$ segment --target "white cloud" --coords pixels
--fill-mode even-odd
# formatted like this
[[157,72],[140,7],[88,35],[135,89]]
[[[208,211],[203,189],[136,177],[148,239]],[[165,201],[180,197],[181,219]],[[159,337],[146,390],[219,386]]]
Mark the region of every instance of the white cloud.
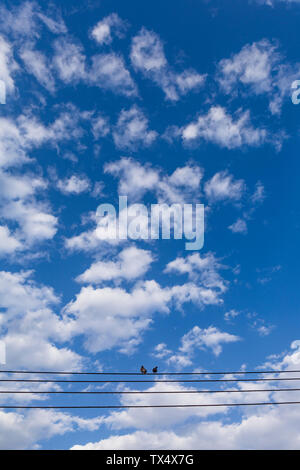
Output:
[[152,167],[148,164],[143,165],[135,159],[122,157],[119,161],[111,162],[105,166],[105,171],[112,174],[120,179],[118,191],[120,195],[127,195],[128,198],[139,199],[143,197],[146,192],[154,192],[159,203],[177,203],[190,202],[198,196],[199,198],[199,188],[203,174],[203,170],[195,164],[188,164],[183,167],[179,167],[170,175],[163,175],[161,170]]
[[48,90],[51,92],[55,92],[55,82],[50,69],[50,65],[48,60],[46,56],[41,52],[33,48],[33,44],[28,43],[24,46],[23,46],[20,52],[20,56],[24,63],[27,71],[33,75],[34,75],[38,82]]
[[[143,165],[136,160],[122,157],[120,160],[109,163],[104,166],[104,171],[118,177],[119,178],[118,193],[123,196],[127,196],[129,201],[128,208],[128,214],[136,215],[137,209],[130,200],[136,201],[141,199],[146,192],[152,192],[159,203],[190,203],[196,200],[199,196],[199,187],[203,174],[202,169],[195,165],[190,164],[176,169],[171,175],[163,175],[160,169],[153,168],[148,164]],[[109,226],[109,217],[103,217],[98,221],[96,214],[92,214],[91,221],[93,224],[93,228],[71,237],[65,240],[65,245],[69,250],[78,251],[96,251],[103,247],[104,243],[112,245],[116,245],[120,243],[124,243],[124,239],[120,238],[114,229],[114,222]],[[144,217],[144,226],[142,223],[140,233],[141,239],[144,232],[147,239],[149,230],[148,223],[148,219]],[[122,223],[121,218],[119,213],[118,224]],[[169,218],[168,208],[165,209]],[[110,226],[111,230],[107,230]]]
[[14,237],[6,226],[0,226],[0,255],[10,254],[21,248],[21,244],[19,240]]
[[260,181],[256,183],[256,185],[255,190],[250,199],[253,204],[261,203],[265,198],[265,189],[262,183]]
[[227,94],[236,95],[241,88],[246,90],[250,93],[257,95],[265,95],[269,101],[269,108],[272,114],[279,114],[281,110],[284,99],[290,95],[290,88],[293,81],[299,77],[300,65],[296,64],[291,65],[285,62],[283,57],[278,51],[278,45],[266,39],[261,39],[263,40],[245,45],[239,52],[228,59],[224,59],[219,62],[217,77],[221,87]]
[[216,290],[216,294],[225,292],[227,289],[227,282],[220,276],[219,271],[225,268],[219,261],[214,254],[210,252],[203,256],[198,253],[186,256],[185,258],[179,257],[167,264],[165,271],[167,273],[172,273],[187,274],[190,279],[195,280],[202,285],[207,288]]
[[60,191],[66,194],[75,194],[77,195],[86,192],[90,189],[90,182],[88,178],[84,176],[72,175],[71,177],[60,180],[57,181],[57,186]]
[[51,7],[51,15],[49,14],[42,13],[40,7],[36,1],[25,1],[16,6],[12,6],[8,9],[3,5],[0,9],[1,26],[4,31],[11,34],[21,42],[25,38],[36,39],[40,38],[41,26],[44,25],[54,34],[62,34],[67,32],[67,29],[62,19],[58,9]]
[[204,82],[205,76],[198,73],[192,69],[185,70],[181,73],[175,72],[169,65],[165,56],[162,42],[157,34],[143,27],[138,34],[133,38],[132,43],[130,56],[132,64],[136,70],[141,72],[144,76],[152,80],[164,91],[167,100],[175,101],[192,90],[197,90]]
[[193,202],[195,198],[199,203],[200,190],[199,192],[200,185],[203,175],[203,170],[195,164],[187,164],[186,166],[177,168],[171,175],[162,177],[156,189],[158,200],[158,202],[179,203]]
[[270,6],[274,6],[275,4],[280,2],[288,4],[299,3],[300,1],[300,0],[256,0],[258,4],[264,4]]
[[110,132],[110,128],[108,119],[102,115],[101,114],[97,114],[96,116],[92,118],[91,122],[92,126],[92,130],[94,138],[98,141],[99,137],[104,137]]
[[25,272],[13,273],[0,271],[0,307],[2,312],[0,316],[0,325],[1,339],[6,343],[6,359],[8,367],[25,368],[30,364],[32,368],[43,369],[50,367],[59,370],[70,369],[78,370],[81,365],[81,357],[70,349],[66,347],[59,347],[53,343],[53,339],[59,342],[65,341],[69,336],[68,325],[63,323],[60,317],[53,313],[51,307],[57,305],[59,301],[52,288],[44,286],[38,286],[31,278],[32,272]]
[[240,200],[245,190],[245,185],[244,180],[234,180],[233,176],[226,171],[222,171],[215,174],[210,180],[206,182],[204,187],[204,191],[210,203],[227,200],[236,201]]
[[275,450],[282,449],[297,449],[299,440],[299,413],[287,406],[279,409],[271,408],[262,413],[248,416],[244,414],[240,422],[227,423],[215,420],[204,420],[200,423],[189,426],[188,430],[182,429],[175,431],[137,431],[125,434],[113,434],[109,437],[98,442],[91,442],[87,444],[73,446],[72,450],[118,450],[171,449],[175,450],[186,449],[191,450],[195,449],[210,450],[244,450],[271,449]]
[[98,249],[100,245],[100,240],[95,229],[86,231],[78,235],[75,235],[65,240],[65,245],[68,250],[75,251],[92,251]]
[[246,234],[248,230],[247,224],[246,221],[240,218],[238,218],[233,224],[228,227],[233,233],[237,233]]
[[122,158],[121,160],[111,163],[105,165],[105,172],[118,176],[120,176],[119,191],[118,191],[120,195],[126,195],[133,198],[140,198],[146,191],[153,190],[159,181],[159,176],[158,171],[153,169],[149,166],[142,166],[139,162],[129,158]]
[[69,39],[65,38],[59,38],[54,43],[54,48],[53,65],[62,81],[73,84],[86,77],[85,62],[85,57],[82,46],[73,42]]
[[116,13],[112,13],[98,22],[92,30],[91,33],[92,37],[100,44],[110,44],[113,39],[113,34],[120,38],[122,38],[127,28],[127,23],[120,18]]
[[56,16],[55,18],[48,16],[41,12],[37,13],[38,18],[42,21],[53,34],[63,34],[67,33],[67,28],[61,16],[57,10],[56,12]]
[[196,350],[210,350],[215,356],[219,356],[221,354],[224,344],[240,341],[241,337],[224,332],[213,326],[203,329],[195,325],[192,329],[181,338],[181,345],[177,352],[169,355],[166,360],[168,364],[171,364],[178,368],[189,366],[193,364],[193,357],[195,354]]
[[258,318],[257,319],[257,314],[250,314],[250,318],[253,317],[255,318],[253,322],[251,323],[251,327],[257,331],[259,335],[263,337],[267,336],[272,332],[275,327],[275,326],[271,324],[267,324],[264,319]]
[[1,117],[0,120],[0,167],[7,167],[19,165],[30,161],[30,159],[26,152],[25,144],[22,137],[20,130],[17,126],[15,122],[7,118]]
[[115,288],[107,287],[94,289],[90,286],[82,288],[74,301],[67,305],[65,311],[67,315],[71,315],[74,319],[73,330],[77,334],[85,334],[85,339],[84,346],[88,351],[93,353],[117,347],[124,348],[129,340],[134,339],[138,339],[141,341],[143,334],[152,322],[151,318],[154,312],[168,312],[168,303],[172,296],[172,292],[168,289],[163,289],[154,281],[149,281],[134,287],[130,293],[121,288]]
[[126,280],[132,280],[143,276],[148,270],[153,260],[151,252],[146,250],[136,248],[133,245],[132,247],[126,248],[121,251],[115,261],[99,261],[92,264],[84,273],[77,277],[77,282],[90,283],[100,283],[104,281],[125,279]]
[[[241,407],[239,415],[229,416],[229,408],[225,406],[221,408],[204,408],[204,413],[209,413],[207,420],[201,408],[184,409],[150,409],[146,410],[130,409],[112,413],[105,419],[105,423],[114,431],[108,438],[82,445],[74,445],[72,449],[118,449],[122,450],[131,449],[264,449],[293,449],[298,448],[300,436],[299,424],[300,412],[298,406],[286,405],[288,406]],[[218,403],[244,403],[258,401],[292,401],[290,393],[286,392],[230,393],[226,394],[226,390],[237,390],[274,388],[274,382],[266,382],[260,386],[256,384],[242,384],[225,387],[223,394],[197,394],[178,399],[176,395],[167,394],[162,396],[144,395],[136,398],[132,397],[122,399],[123,404],[155,404],[163,400],[167,403],[197,403],[201,404]],[[266,362],[262,367],[277,370],[298,370],[300,365],[300,340],[292,342],[291,350]],[[153,391],[168,390],[168,384],[156,384],[148,389]],[[170,390],[194,390],[175,383],[170,386]],[[115,434],[117,429],[133,429],[131,433]],[[293,392],[293,400],[299,400],[299,392]],[[212,414],[221,414],[217,419]],[[275,374],[265,378],[276,378]],[[286,388],[293,387],[286,384]]]
[[34,12],[37,6],[35,2],[25,1],[21,5],[8,9],[3,5],[0,10],[1,14],[1,25],[4,31],[11,33],[15,37],[20,37],[24,36],[31,37],[38,37],[38,27],[35,20],[34,16],[35,16]]
[[110,90],[117,94],[128,96],[137,96],[137,87],[125,65],[124,60],[121,56],[114,53],[110,53],[108,54],[99,54],[92,57],[92,66],[88,73],[87,79],[90,84],[106,90]]
[[155,280],[137,282],[131,290],[118,287],[101,287],[95,288],[91,286],[83,287],[74,300],[67,305],[64,310],[64,321],[68,326],[71,336],[84,335],[84,346],[86,350],[92,353],[114,348],[118,348],[120,352],[128,352],[128,345],[131,345],[129,353],[142,341],[143,335],[153,321],[152,317],[156,312],[169,313],[171,304],[180,309],[184,303],[191,302],[202,308],[206,305],[217,305],[221,302],[218,291],[190,283],[162,288]]
[[15,73],[19,68],[13,57],[13,52],[11,44],[6,41],[1,35],[0,38],[0,78],[5,84],[7,92],[12,92],[15,88],[14,78],[13,77]]
[[172,351],[168,349],[166,343],[159,343],[154,347],[153,356],[159,359],[162,359],[169,355]]
[[114,127],[113,132],[113,136],[114,142],[117,148],[131,150],[136,150],[140,147],[149,147],[155,140],[157,136],[157,132],[148,129],[148,120],[140,108],[134,105],[128,110],[121,110],[117,123]]
[[1,210],[1,214],[6,220],[17,221],[21,229],[21,233],[20,237],[25,239],[27,243],[31,244],[37,241],[52,239],[56,233],[58,218],[51,214],[47,205],[47,204],[35,201],[30,201],[14,200],[16,201],[11,201],[3,206]]
[[102,418],[98,417],[88,419],[52,410],[31,410],[25,414],[13,412],[6,412],[0,411],[0,448],[4,450],[11,450],[34,449],[39,448],[39,441],[46,440],[54,436],[62,436],[68,432],[83,431],[95,431],[99,426]]
[[246,145],[251,146],[258,146],[264,143],[267,138],[267,132],[263,129],[255,129],[250,122],[250,115],[248,111],[238,113],[235,119],[223,108],[219,106],[212,106],[209,110],[207,114],[199,116],[197,120],[187,125],[181,129],[181,135],[184,143],[188,144],[203,140],[214,143],[222,147],[230,149],[241,147]]
[[79,139],[82,135],[83,131],[79,124],[81,120],[85,118],[85,114],[80,112],[75,106],[68,104],[64,108],[59,114],[57,118],[46,126],[39,120],[30,114],[25,114],[21,115],[17,118],[17,122],[22,141],[20,142],[28,149],[38,147],[45,144],[55,145],[59,142],[65,142]]
[[[37,195],[47,188],[46,182],[40,177],[29,172],[21,174],[12,173],[12,167],[16,167],[25,163],[34,162],[27,156],[31,149],[46,142],[53,144],[62,139],[71,137],[72,133],[78,135],[77,131],[71,128],[74,123],[69,117],[68,112],[58,118],[53,124],[46,128],[38,121],[26,116],[19,116],[14,122],[4,118],[0,127],[0,160],[2,168],[0,175],[1,188],[0,209],[1,217],[10,222],[17,223],[19,227],[15,232],[17,239],[23,244],[22,249],[28,248],[33,242],[47,240],[55,235],[57,227],[57,218],[52,214],[48,203],[39,197],[37,201]],[[69,128],[70,134],[65,136],[63,131]]]
[[252,44],[244,46],[240,52],[234,55],[229,59],[223,59],[219,64],[219,82],[226,93],[230,93],[234,92],[238,82],[251,87],[252,91],[257,94],[269,92],[272,87],[272,72],[273,68],[278,61],[280,57],[276,50],[276,46],[267,40],[263,40]]
[[229,311],[225,313],[224,317],[226,321],[230,321],[235,318],[239,315],[240,315],[241,312],[237,311],[233,309],[229,310]]
[[218,356],[222,351],[222,345],[228,343],[236,342],[240,340],[238,336],[230,334],[229,333],[220,331],[218,328],[211,326],[205,329],[202,329],[196,326],[182,337],[181,341],[180,352],[188,355],[192,355],[195,348],[204,349],[211,349],[214,355]]

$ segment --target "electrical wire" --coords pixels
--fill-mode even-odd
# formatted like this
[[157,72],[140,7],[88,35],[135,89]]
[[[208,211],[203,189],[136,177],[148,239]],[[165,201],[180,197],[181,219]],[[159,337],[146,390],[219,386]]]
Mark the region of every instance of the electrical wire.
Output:
[[[241,371],[205,372],[167,372],[147,373],[147,375],[232,375],[255,374],[271,374],[294,373],[300,373],[300,370],[293,370],[279,371],[274,370],[272,371],[269,370],[265,371]],[[0,370],[0,373],[23,374],[44,374],[61,375],[59,374],[68,375],[141,375],[141,372],[78,372],[56,371],[30,371],[8,370]]]
[[192,394],[227,393],[241,393],[264,392],[281,392],[300,391],[300,388],[286,388],[282,389],[255,389],[233,390],[207,390],[171,391],[25,391],[15,390],[5,391],[1,390],[0,394],[115,394],[119,395],[120,394]]
[[0,405],[0,409],[125,409],[152,408],[176,408],[199,407],[229,407],[252,406],[262,406],[285,405],[300,404],[300,401],[285,402],[265,402],[243,403],[201,404],[165,405],[97,405],[75,406],[22,406],[4,405]]
[[238,379],[201,379],[179,380],[65,380],[31,379],[0,379],[0,384],[1,382],[34,383],[91,383],[89,384],[96,383],[205,383],[218,382],[222,383],[227,382],[251,382],[288,381],[300,381],[300,377],[290,377],[286,378],[270,378]]

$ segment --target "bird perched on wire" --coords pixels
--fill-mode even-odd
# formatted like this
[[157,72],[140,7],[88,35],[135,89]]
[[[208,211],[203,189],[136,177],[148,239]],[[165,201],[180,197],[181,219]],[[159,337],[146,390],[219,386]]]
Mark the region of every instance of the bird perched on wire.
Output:
[[147,369],[145,369],[143,365],[142,365],[140,369],[141,373],[145,375],[147,373]]
[[158,368],[156,365],[152,370],[153,373],[157,373]]

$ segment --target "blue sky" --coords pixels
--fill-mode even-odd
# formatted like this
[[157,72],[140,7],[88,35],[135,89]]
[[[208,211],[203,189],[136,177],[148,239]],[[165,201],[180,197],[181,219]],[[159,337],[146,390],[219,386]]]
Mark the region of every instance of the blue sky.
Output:
[[[298,58],[299,2],[280,0],[161,1],[141,2],[105,1],[3,2],[0,8],[0,77],[6,88],[6,104],[0,104],[0,339],[5,343],[8,369],[92,371],[138,371],[141,364],[172,372],[263,369],[300,369],[299,309],[299,129],[300,109],[291,102],[291,83],[300,78],[300,63]],[[240,409],[236,412],[226,408],[195,411],[169,410],[82,411],[37,410],[0,412],[0,447],[25,449],[112,448],[299,448],[299,410],[292,408]],[[205,243],[201,251],[185,251],[185,240],[98,240],[96,210],[101,203],[117,204],[119,195],[127,195],[129,205],[136,203],[202,203],[205,207]],[[100,398],[104,404],[143,404],[191,402],[208,403],[212,396],[125,396]],[[99,398],[49,397],[2,395],[2,403],[59,404],[99,403]],[[215,401],[253,401],[253,394],[224,394]],[[281,399],[285,394],[257,394],[256,399]],[[58,385],[40,385],[27,390],[59,390]],[[155,383],[144,390],[160,391],[168,386]],[[171,389],[193,389],[176,383]]]

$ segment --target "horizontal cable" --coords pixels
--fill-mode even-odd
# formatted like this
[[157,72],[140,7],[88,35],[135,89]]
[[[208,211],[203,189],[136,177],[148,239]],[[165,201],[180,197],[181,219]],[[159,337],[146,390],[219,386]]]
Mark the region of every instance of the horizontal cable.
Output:
[[18,391],[0,391],[0,394],[195,394],[200,393],[204,394],[211,393],[238,393],[261,392],[279,392],[300,391],[300,388],[285,388],[283,389],[255,389],[233,390],[205,390],[173,391]]
[[[274,371],[267,370],[269,371],[236,371],[232,372],[228,371],[218,372],[167,372],[147,373],[147,375],[225,375],[232,374],[236,375],[251,374],[270,374],[293,373],[300,373],[300,370],[292,370],[280,371],[272,370]],[[0,373],[23,374],[52,374],[57,375],[61,374],[68,375],[141,375],[141,372],[78,372],[56,371],[30,371],[8,370],[0,370]]]
[[240,403],[218,404],[198,404],[168,405],[111,405],[104,406],[98,405],[76,406],[26,406],[0,405],[0,409],[126,409],[135,408],[133,409],[142,408],[175,408],[198,407],[228,407],[251,406],[262,406],[285,405],[300,404],[300,401],[287,402],[286,401],[282,402],[268,402]]
[[179,380],[59,380],[37,379],[0,379],[0,383],[3,382],[42,383],[191,383],[232,382],[253,382],[286,381],[294,381],[292,380],[300,381],[300,377],[289,377],[287,378],[270,378],[238,379],[201,379]]

